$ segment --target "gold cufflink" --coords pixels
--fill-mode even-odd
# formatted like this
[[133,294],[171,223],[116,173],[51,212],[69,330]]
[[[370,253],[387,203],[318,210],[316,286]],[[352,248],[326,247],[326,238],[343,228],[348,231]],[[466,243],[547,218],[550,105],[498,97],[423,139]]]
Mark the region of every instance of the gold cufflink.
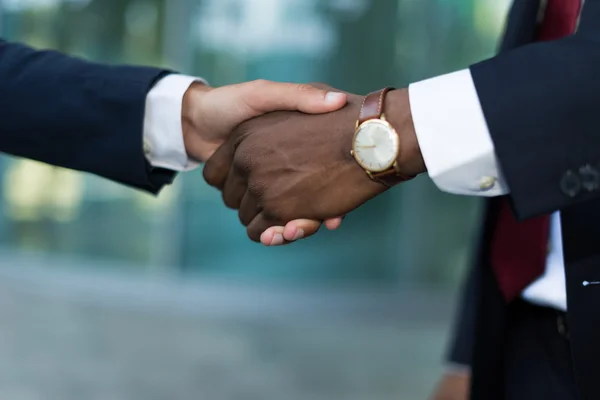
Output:
[[480,179],[480,189],[483,190],[488,190],[494,187],[494,186],[496,182],[496,178],[487,176]]

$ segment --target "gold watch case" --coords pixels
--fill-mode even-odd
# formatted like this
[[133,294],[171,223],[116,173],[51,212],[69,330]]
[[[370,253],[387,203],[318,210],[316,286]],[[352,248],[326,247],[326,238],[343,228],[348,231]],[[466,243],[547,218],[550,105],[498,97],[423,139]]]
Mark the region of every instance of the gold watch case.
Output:
[[[354,137],[353,138],[351,154],[359,165],[371,176],[375,174],[379,174],[396,168],[397,159],[400,151],[400,142],[398,134],[391,124],[385,119],[385,115],[382,115],[382,117],[378,119],[373,119],[366,121],[359,125],[357,120]],[[393,151],[394,157],[389,160],[386,164],[379,166],[375,168],[367,164],[358,156],[357,147],[357,138],[364,129],[371,129],[375,127],[383,128],[390,133],[392,143],[390,144],[394,147]]]

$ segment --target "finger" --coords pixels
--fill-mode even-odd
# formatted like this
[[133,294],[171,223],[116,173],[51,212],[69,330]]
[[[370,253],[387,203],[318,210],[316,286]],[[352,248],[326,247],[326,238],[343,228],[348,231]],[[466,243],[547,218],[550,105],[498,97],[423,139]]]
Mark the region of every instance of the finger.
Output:
[[340,90],[337,90],[331,86],[328,85],[328,84],[317,82],[312,82],[307,85],[309,85],[318,89],[324,90],[327,91],[332,91],[344,93]]
[[300,219],[298,220],[292,221],[285,226],[275,226],[267,229],[261,236],[261,243],[267,246],[276,246],[285,245],[298,240],[309,237],[317,233],[322,223],[314,220]]
[[[247,225],[247,231],[248,237],[252,240],[256,242],[260,242],[262,233],[272,227],[279,226],[282,224],[277,221],[269,220],[262,211]],[[279,244],[283,244],[285,240],[282,234],[282,239],[283,241]]]
[[231,167],[222,189],[222,195],[224,203],[226,206],[232,209],[240,209],[244,196],[246,193],[246,178],[240,174],[235,167]]
[[285,228],[282,226],[276,226],[268,229],[261,234],[260,240],[263,245],[271,247],[279,246],[287,244],[287,243],[283,237],[283,233]]
[[294,111],[299,111],[312,114],[325,113],[338,110],[344,106],[347,102],[347,94],[336,91],[323,90],[307,84],[303,84],[283,83],[260,80],[252,82],[244,88],[243,98],[247,106],[253,110],[258,115],[273,111],[287,110]]
[[305,219],[299,219],[290,222],[286,224],[283,235],[285,240],[292,242],[305,238],[309,237],[317,233],[322,224],[321,221]]
[[246,192],[242,199],[241,204],[239,210],[239,217],[241,222],[244,226],[248,226],[261,211],[254,197],[247,192]]
[[349,94],[348,92],[338,89],[335,88],[327,84],[318,82],[313,82],[308,84],[309,85],[318,89],[323,90],[329,92],[337,92],[342,93]]
[[227,141],[220,147],[217,150],[209,159],[204,166],[203,177],[208,184],[221,190],[223,189],[233,163],[235,152],[235,142],[232,137],[231,139]]
[[338,217],[340,218],[336,218],[330,219],[325,221],[325,226],[330,230],[335,230],[339,228],[340,227],[344,217]]

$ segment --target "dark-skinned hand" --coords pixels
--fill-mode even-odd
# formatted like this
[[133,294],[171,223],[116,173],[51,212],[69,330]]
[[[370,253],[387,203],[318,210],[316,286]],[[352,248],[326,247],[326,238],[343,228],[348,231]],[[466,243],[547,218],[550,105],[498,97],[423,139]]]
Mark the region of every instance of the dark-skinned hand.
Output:
[[[337,217],[348,213],[389,188],[380,183],[371,180],[350,154],[356,121],[363,101],[363,96],[349,95],[347,105],[339,111],[320,115],[309,115],[297,112],[274,112],[246,122],[239,126],[229,139],[207,162],[204,171],[205,180],[222,191],[225,204],[229,207],[239,210],[239,217],[252,240],[259,241],[262,233],[272,226],[282,226],[293,220],[303,218],[320,221]],[[402,172],[408,174],[423,172],[424,168],[414,133],[406,90],[392,91],[387,98],[385,108],[395,114],[390,120],[399,133],[404,144],[400,157]]]

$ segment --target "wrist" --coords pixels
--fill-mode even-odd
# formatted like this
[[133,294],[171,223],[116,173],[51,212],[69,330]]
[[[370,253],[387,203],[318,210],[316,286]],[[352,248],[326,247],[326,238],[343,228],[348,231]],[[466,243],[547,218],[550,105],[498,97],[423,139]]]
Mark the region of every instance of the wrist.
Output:
[[404,175],[413,176],[426,172],[426,167],[421,152],[417,137],[411,112],[408,89],[400,89],[391,91],[387,94],[384,105],[384,112],[387,120],[394,128],[399,136],[400,142],[400,149],[397,160],[399,169]]
[[201,125],[202,119],[204,96],[214,89],[213,88],[200,82],[193,82],[184,95],[182,103],[182,113],[181,117],[183,140],[188,157],[197,161],[204,162],[209,158],[211,149],[210,143],[202,138],[208,136],[203,130]]

